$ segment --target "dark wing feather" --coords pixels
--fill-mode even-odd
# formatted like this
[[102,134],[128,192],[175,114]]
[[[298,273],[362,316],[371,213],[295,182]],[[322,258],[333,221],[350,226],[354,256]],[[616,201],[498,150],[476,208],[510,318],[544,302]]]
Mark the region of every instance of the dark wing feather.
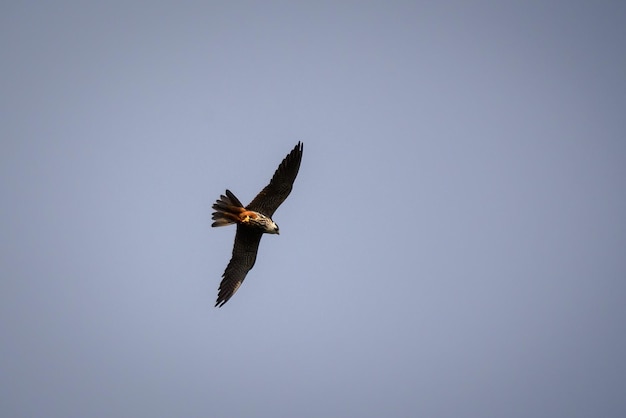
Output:
[[260,241],[262,236],[262,232],[242,225],[237,225],[237,230],[231,259],[223,275],[223,279],[220,284],[217,301],[215,306],[221,307],[231,298],[241,285],[247,274],[254,266]]
[[283,160],[274,174],[270,182],[252,201],[246,208],[249,210],[257,211],[267,216],[271,217],[277,209],[289,195],[300,167],[303,150],[303,144],[299,142],[295,147]]

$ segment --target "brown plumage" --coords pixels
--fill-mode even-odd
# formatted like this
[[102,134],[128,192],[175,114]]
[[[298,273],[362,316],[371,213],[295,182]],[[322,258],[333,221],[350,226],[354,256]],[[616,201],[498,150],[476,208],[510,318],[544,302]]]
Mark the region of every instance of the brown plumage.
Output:
[[271,218],[276,210],[290,194],[301,163],[303,148],[303,144],[299,142],[289,154],[283,160],[274,174],[270,182],[252,201],[248,206],[244,207],[234,194],[230,190],[226,190],[226,194],[221,196],[212,207],[215,211],[212,216],[213,222],[212,226],[216,227],[237,224],[237,229],[231,259],[222,276],[222,280],[219,287],[218,296],[215,306],[221,307],[231,298],[241,285],[250,269],[254,266],[260,241],[263,233],[278,234],[280,230]]

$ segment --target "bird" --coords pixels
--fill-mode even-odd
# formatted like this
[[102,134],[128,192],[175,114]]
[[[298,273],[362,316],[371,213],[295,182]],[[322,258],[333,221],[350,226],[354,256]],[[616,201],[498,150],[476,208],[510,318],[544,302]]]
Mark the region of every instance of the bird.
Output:
[[299,142],[283,160],[276,170],[270,182],[245,208],[238,198],[228,188],[212,206],[215,211],[212,215],[212,227],[221,227],[236,224],[236,233],[231,258],[222,276],[215,307],[222,307],[236,292],[255,263],[260,241],[264,233],[271,234],[279,234],[279,226],[271,219],[274,213],[290,194],[301,164],[303,152],[303,143]]

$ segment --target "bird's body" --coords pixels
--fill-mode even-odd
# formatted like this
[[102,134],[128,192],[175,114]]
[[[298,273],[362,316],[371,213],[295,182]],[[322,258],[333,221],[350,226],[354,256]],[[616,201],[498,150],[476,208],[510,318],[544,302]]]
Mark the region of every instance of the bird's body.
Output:
[[279,166],[270,182],[253,200],[248,206],[244,207],[239,200],[230,190],[226,190],[226,194],[221,196],[212,207],[215,211],[212,216],[213,222],[212,227],[226,226],[233,224],[238,225],[231,259],[223,275],[223,279],[220,284],[216,306],[221,306],[227,302],[240,287],[248,272],[254,265],[261,237],[264,233],[279,234],[279,228],[271,218],[275,211],[290,193],[295,179],[298,173],[302,157],[303,145],[299,142],[297,146],[288,154]]
[[214,222],[212,227],[226,226],[234,223],[244,225],[250,228],[258,229],[265,233],[273,233],[278,234],[279,229],[272,219],[259,212],[248,210],[243,206],[230,190],[226,190],[226,195],[222,195],[213,206],[216,211],[213,215]]

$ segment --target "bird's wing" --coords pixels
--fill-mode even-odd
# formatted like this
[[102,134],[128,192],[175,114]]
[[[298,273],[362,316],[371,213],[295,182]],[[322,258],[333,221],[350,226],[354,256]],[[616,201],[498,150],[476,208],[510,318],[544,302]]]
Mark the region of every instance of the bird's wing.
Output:
[[283,160],[274,174],[270,182],[252,201],[245,209],[256,211],[270,217],[289,195],[300,167],[303,150],[303,144],[299,142],[289,154]]
[[226,303],[235,293],[241,285],[245,278],[248,272],[254,266],[260,241],[263,234],[262,232],[242,225],[238,225],[231,259],[223,274],[223,279],[220,283],[216,305],[220,307]]

